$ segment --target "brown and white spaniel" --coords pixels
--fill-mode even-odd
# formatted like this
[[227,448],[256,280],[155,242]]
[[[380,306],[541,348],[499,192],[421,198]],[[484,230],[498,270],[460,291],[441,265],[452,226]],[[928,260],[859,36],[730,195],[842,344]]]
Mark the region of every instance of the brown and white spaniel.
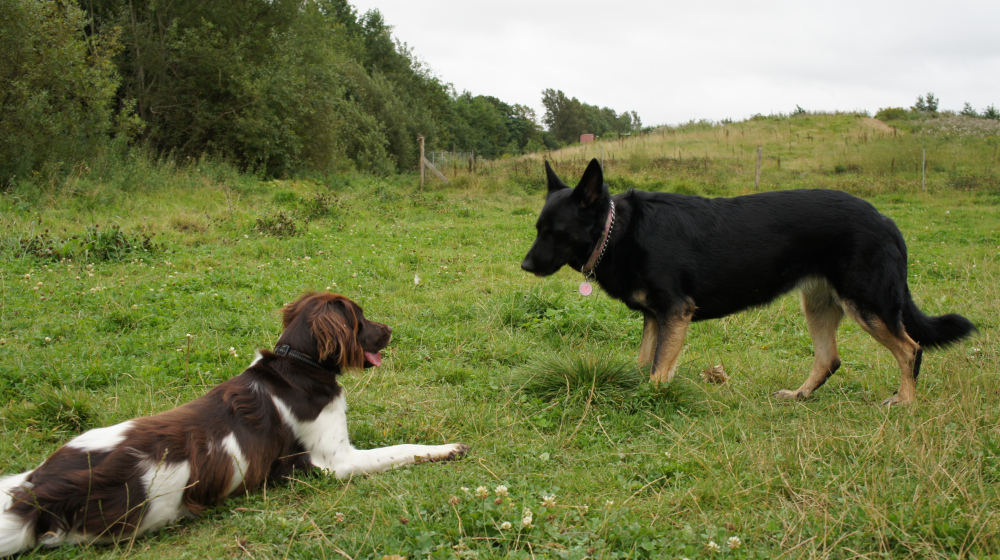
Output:
[[131,538],[163,527],[184,516],[197,514],[230,496],[289,476],[293,470],[317,467],[340,478],[388,469],[420,460],[448,460],[463,456],[469,448],[465,444],[394,446],[370,450],[355,449],[349,441],[344,393],[336,378],[347,369],[376,366],[381,364],[380,351],[390,342],[391,327],[365,319],[361,307],[345,297],[329,293],[309,293],[282,309],[284,329],[273,352],[264,350],[245,372],[219,385],[200,398],[169,411],[86,432],[70,441],[34,470],[0,480],[0,557],[38,546],[107,542]]

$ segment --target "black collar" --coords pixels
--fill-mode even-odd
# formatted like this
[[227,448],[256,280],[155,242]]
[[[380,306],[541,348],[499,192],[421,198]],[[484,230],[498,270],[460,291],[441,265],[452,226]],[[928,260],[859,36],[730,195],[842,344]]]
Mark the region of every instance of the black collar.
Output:
[[274,351],[275,355],[294,359],[315,368],[333,373],[335,372],[324,367],[320,364],[309,357],[309,356],[291,349],[288,344],[276,347]]

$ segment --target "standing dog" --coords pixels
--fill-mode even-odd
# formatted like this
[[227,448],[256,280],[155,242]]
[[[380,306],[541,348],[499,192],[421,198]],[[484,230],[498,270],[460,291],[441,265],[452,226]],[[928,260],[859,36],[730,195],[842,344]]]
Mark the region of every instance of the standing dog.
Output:
[[201,398],[155,416],[134,419],[114,426],[91,430],[71,440],[34,470],[0,480],[0,557],[37,546],[105,542],[131,538],[159,529],[183,516],[199,513],[226,498],[289,477],[296,468],[305,471],[315,466],[340,478],[385,470],[421,459],[435,461],[462,457],[469,448],[465,445],[399,445],[373,450],[357,450],[349,443],[344,393],[336,378],[347,369],[377,366],[381,363],[380,351],[390,342],[391,327],[365,319],[361,307],[345,297],[329,293],[311,293],[283,308],[283,330],[274,353],[264,350],[245,372],[219,385]]
[[[652,381],[669,382],[675,374],[689,322],[722,317],[753,306],[765,304],[796,287],[802,292],[802,305],[816,354],[811,374],[796,391],[780,390],[774,396],[786,398],[806,398],[840,367],[835,332],[845,312],[895,356],[901,370],[901,386],[883,405],[913,403],[923,347],[940,347],[962,339],[976,329],[969,320],[956,314],[928,318],[914,304],[907,285],[907,255],[904,240],[896,225],[867,202],[842,192],[829,190],[793,190],[714,199],[666,193],[629,192],[611,197],[598,162],[592,159],[576,189],[565,186],[546,161],[548,195],[536,225],[537,236],[521,267],[539,276],[551,275],[567,264],[599,282],[608,294],[645,315],[639,364],[652,364]],[[589,294],[589,283],[583,283],[580,293]]]

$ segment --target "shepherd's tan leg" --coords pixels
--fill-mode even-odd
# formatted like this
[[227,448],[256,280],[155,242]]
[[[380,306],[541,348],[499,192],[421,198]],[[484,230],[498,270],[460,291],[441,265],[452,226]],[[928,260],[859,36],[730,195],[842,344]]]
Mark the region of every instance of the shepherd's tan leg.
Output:
[[638,362],[641,368],[653,362],[656,346],[657,333],[658,329],[655,315],[644,312],[644,324]]
[[661,383],[670,382],[675,374],[683,347],[686,334],[696,308],[694,304],[689,301],[680,309],[666,315],[657,316],[657,329],[656,346],[651,381]]
[[916,378],[919,372],[922,350],[919,345],[900,327],[899,332],[895,332],[878,317],[866,317],[854,306],[849,303],[845,303],[845,309],[857,323],[877,341],[888,349],[896,359],[901,371],[901,383],[897,393],[883,402],[883,406],[900,405],[915,403]]
[[841,366],[836,341],[836,332],[844,312],[833,290],[824,281],[819,284],[804,286],[802,290],[802,305],[810,335],[814,345],[814,362],[810,375],[796,391],[780,390],[773,395],[780,398],[807,398],[831,376]]

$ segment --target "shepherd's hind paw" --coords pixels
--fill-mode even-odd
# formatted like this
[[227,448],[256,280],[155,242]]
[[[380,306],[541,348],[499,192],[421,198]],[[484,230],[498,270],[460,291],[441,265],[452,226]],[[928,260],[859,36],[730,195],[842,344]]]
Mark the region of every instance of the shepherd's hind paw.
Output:
[[772,394],[773,397],[781,399],[801,399],[805,398],[800,391],[780,390]]

